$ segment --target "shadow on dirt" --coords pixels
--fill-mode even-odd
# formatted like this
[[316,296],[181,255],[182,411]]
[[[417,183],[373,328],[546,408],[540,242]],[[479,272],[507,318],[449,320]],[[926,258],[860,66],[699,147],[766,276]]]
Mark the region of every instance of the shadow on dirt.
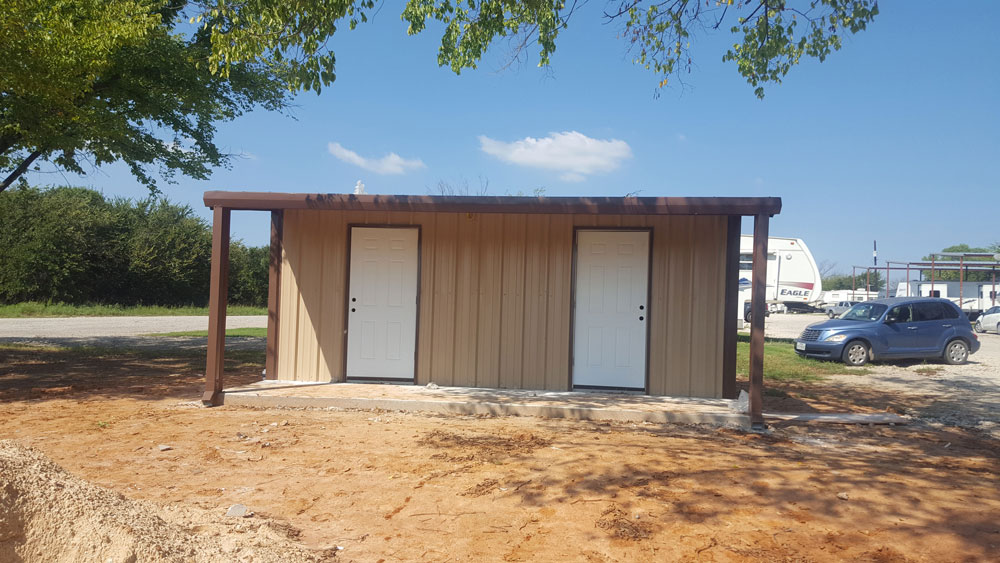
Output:
[[[155,400],[170,398],[194,400],[200,398],[204,383],[205,358],[203,350],[153,349],[139,349],[127,350],[83,347],[64,349],[13,346],[0,348],[0,402],[33,401],[70,398],[128,398],[142,400]],[[259,380],[263,362],[263,351],[227,350],[225,380],[227,385],[247,384]]]
[[[544,431],[529,436],[531,448],[511,447],[505,456],[478,456],[479,449],[525,442],[516,435],[488,437],[468,432],[433,432],[416,443],[430,455],[476,463],[493,476],[470,489],[455,492],[461,496],[513,497],[525,506],[541,508],[557,505],[591,506],[598,529],[602,518],[621,513],[642,524],[640,538],[661,536],[679,521],[718,528],[723,539],[726,519],[737,513],[784,514],[790,537],[810,538],[825,520],[835,529],[838,521],[861,520],[858,526],[894,526],[894,533],[919,534],[926,530],[958,535],[985,555],[1000,533],[990,507],[1000,506],[995,480],[1000,467],[1000,442],[955,428],[822,426],[778,425],[769,435],[668,425],[630,429],[618,424],[579,423],[570,431],[563,422],[539,422]],[[593,460],[621,459],[615,468]],[[560,450],[558,454],[546,455],[547,448]]]

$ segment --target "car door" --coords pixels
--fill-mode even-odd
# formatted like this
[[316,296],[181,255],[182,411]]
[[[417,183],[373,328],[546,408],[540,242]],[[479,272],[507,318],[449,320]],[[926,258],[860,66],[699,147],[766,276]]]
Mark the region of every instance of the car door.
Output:
[[1000,307],[992,307],[986,311],[981,322],[981,324],[985,330],[998,329],[998,323],[1000,323]]
[[892,307],[887,313],[885,322],[879,330],[881,336],[886,345],[886,350],[880,355],[884,357],[905,357],[917,353],[919,341],[918,331],[920,327],[913,320],[911,303]]
[[912,309],[914,324],[918,327],[914,333],[916,338],[915,342],[917,351],[933,355],[942,352],[947,339],[955,333],[954,326],[958,319],[953,316],[954,311],[937,301],[913,303]]

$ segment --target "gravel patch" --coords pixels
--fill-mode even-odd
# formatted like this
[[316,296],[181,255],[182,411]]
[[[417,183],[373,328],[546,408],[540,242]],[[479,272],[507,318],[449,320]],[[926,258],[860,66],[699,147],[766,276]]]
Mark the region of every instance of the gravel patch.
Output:
[[[904,396],[909,409],[906,414],[920,418],[930,423],[980,430],[996,438],[1000,438],[1000,334],[978,334],[981,346],[966,365],[954,366],[935,360],[877,362],[868,366],[871,373],[862,376],[852,375],[828,376],[828,381],[834,384]],[[795,338],[810,324],[828,319],[824,314],[774,314],[765,321],[765,334],[770,337]]]

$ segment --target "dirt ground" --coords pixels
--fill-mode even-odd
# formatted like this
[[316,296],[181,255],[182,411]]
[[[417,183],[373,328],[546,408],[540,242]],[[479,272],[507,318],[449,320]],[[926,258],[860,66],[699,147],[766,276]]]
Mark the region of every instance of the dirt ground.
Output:
[[[771,561],[989,561],[1000,555],[1000,442],[974,430],[918,424],[892,427],[826,426],[777,426],[767,435],[686,426],[626,425],[526,418],[484,418],[334,410],[199,408],[191,402],[200,395],[202,361],[187,357],[152,359],[128,355],[97,358],[68,352],[0,351],[0,437],[39,451],[73,475],[161,513],[190,546],[246,536],[246,542],[287,547],[287,561],[302,560],[303,548],[316,557],[349,561]],[[767,410],[831,410],[857,403],[859,410],[906,409],[907,397],[788,389],[788,396],[768,395]],[[259,364],[232,365],[230,383],[256,380]],[[255,516],[238,520],[246,531],[223,516],[234,503],[246,504]],[[158,552],[135,549],[131,561],[163,561]],[[0,553],[22,540],[0,528]],[[24,487],[2,472],[0,491]],[[55,554],[19,553],[27,561],[53,560]],[[56,517],[79,518],[78,512],[55,504]],[[269,560],[233,551],[230,560]],[[106,552],[111,561],[127,561],[131,555]],[[261,536],[260,524],[282,533]],[[99,514],[102,504],[84,507]]]

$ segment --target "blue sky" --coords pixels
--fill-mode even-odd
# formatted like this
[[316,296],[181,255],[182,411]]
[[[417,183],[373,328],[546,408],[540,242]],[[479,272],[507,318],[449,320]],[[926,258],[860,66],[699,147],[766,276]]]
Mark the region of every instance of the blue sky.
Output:
[[[360,179],[370,193],[429,194],[440,180],[457,186],[467,181],[474,191],[487,178],[491,195],[504,195],[544,188],[546,195],[737,196],[780,196],[784,211],[772,220],[771,234],[804,238],[818,261],[836,262],[839,272],[871,261],[872,239],[878,239],[880,260],[907,260],[956,243],[986,245],[1000,241],[998,193],[1000,186],[1000,36],[993,27],[1000,16],[1000,2],[970,2],[960,18],[954,10],[942,14],[937,2],[882,2],[880,15],[868,31],[846,38],[844,47],[822,63],[810,59],[792,70],[782,85],[770,85],[762,102],[722,55],[733,37],[723,32],[698,36],[693,42],[695,65],[682,87],[672,85],[654,97],[657,76],[631,64],[615,25],[605,25],[599,16],[603,3],[585,4],[560,37],[549,69],[538,69],[533,58],[519,68],[500,71],[507,52],[502,43],[485,57],[479,69],[457,75],[436,65],[437,27],[409,38],[395,8],[383,7],[373,22],[335,37],[338,80],[320,95],[299,94],[291,116],[255,112],[219,128],[218,141],[231,152],[245,155],[207,181],[183,179],[162,189],[169,198],[192,205],[209,218],[200,197],[208,189],[349,193]],[[81,178],[64,175],[71,183],[99,188],[107,194],[141,197],[146,193],[121,166],[110,166]],[[232,233],[250,244],[266,244],[268,230],[265,213],[236,213]],[[58,174],[34,174],[34,183],[62,182]]]

